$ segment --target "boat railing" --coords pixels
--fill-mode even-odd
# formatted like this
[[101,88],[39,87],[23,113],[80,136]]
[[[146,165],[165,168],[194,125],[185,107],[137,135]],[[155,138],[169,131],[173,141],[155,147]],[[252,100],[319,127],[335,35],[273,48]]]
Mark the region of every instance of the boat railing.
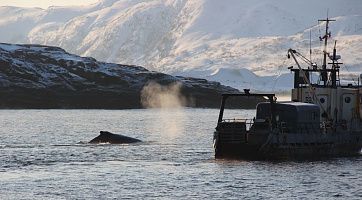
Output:
[[277,123],[277,128],[279,128],[280,129],[282,133],[326,133],[331,131],[335,128],[332,123],[320,122],[313,123],[307,122],[301,122],[292,125],[282,121]]
[[[278,121],[280,122],[277,122],[276,128],[279,128],[281,133],[318,133],[322,132],[323,133],[330,132],[334,128],[332,124],[324,122],[316,123],[305,122],[300,122],[297,124],[292,124],[294,125],[288,124],[289,123],[282,121]],[[230,118],[228,119],[224,119],[223,118],[222,123],[244,123],[246,127],[246,130],[249,131],[254,124],[263,124],[267,123],[268,125],[268,121],[264,119],[256,119],[236,118]]]
[[253,125],[255,121],[255,119],[251,119],[239,118],[232,118],[228,119],[223,119],[222,122],[231,123],[245,123],[246,129],[247,131],[250,130],[250,129]]

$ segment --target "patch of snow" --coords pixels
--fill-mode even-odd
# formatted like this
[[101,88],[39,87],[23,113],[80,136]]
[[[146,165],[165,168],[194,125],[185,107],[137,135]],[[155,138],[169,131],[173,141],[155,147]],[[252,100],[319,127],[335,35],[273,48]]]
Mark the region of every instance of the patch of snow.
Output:
[[6,51],[10,52],[20,49],[21,47],[17,45],[7,44],[0,43],[0,48]]

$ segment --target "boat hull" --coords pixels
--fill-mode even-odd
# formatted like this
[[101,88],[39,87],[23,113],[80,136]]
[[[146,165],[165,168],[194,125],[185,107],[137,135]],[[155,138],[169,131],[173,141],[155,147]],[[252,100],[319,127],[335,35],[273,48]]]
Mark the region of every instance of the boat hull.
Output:
[[223,142],[219,134],[215,131],[214,140],[215,158],[231,158],[253,160],[286,160],[321,159],[331,157],[354,156],[360,156],[361,154],[362,143],[361,138],[349,134],[344,134],[344,138],[349,138],[343,141],[338,141],[337,133],[335,136],[326,137],[322,142],[321,140],[317,141],[309,140],[311,141],[301,141],[290,139],[284,140],[277,135],[267,143],[267,138],[261,142],[257,143],[245,142],[231,143],[233,142]]

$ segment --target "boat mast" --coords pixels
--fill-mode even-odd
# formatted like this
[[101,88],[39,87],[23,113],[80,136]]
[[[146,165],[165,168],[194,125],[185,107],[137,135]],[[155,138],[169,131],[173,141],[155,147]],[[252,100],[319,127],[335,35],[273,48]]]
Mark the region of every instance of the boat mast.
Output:
[[312,57],[312,48],[311,39],[312,41],[311,37],[312,33],[311,35],[311,28],[310,30],[309,40],[309,44],[310,50],[309,48],[310,60],[310,67],[313,68]]
[[360,81],[362,81],[361,78],[362,80],[362,73],[359,78],[358,76],[357,94],[357,117],[358,119],[362,119],[361,116],[360,109],[360,105],[361,101],[360,103],[361,98],[360,93]]
[[323,55],[324,53],[322,68],[321,76],[324,86],[326,86],[328,78],[327,69],[326,71],[327,61],[327,57],[328,53],[327,52],[327,48],[328,38],[331,37],[331,32],[328,32],[328,30],[329,26],[328,26],[330,21],[335,21],[337,20],[332,20],[328,18],[328,15],[326,19],[318,20],[318,22],[326,22],[326,25],[325,34],[322,38],[321,36],[320,39],[322,42],[324,39],[324,46]]

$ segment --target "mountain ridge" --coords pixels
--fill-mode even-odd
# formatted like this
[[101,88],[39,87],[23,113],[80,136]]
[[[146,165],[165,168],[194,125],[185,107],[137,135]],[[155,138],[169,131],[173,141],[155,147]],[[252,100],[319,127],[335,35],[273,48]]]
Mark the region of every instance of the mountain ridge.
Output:
[[[83,56],[90,56],[102,61],[144,66],[148,69],[176,75],[193,76],[221,81],[225,84],[236,83],[230,86],[241,89],[250,85],[256,90],[286,90],[293,85],[283,81],[288,75],[287,67],[293,64],[285,55],[287,50],[291,48],[307,53],[309,49],[309,30],[312,30],[312,47],[315,61],[319,61],[315,56],[323,50],[317,38],[323,33],[323,23],[317,25],[317,20],[326,17],[328,3],[330,17],[338,21],[331,23],[332,40],[338,40],[337,46],[348,70],[342,68],[342,73],[357,73],[362,71],[362,65],[361,56],[356,52],[361,52],[362,34],[362,4],[357,0],[349,0],[347,4],[344,0],[291,2],[286,0],[262,0],[257,2],[249,0],[245,1],[231,0],[227,2],[213,0],[183,1],[169,0],[134,1],[130,0],[103,0],[98,3],[83,7],[53,7],[45,10],[33,9],[26,9],[16,12],[11,9],[3,14],[3,18],[0,22],[0,40],[7,42],[20,42],[59,46],[70,52]],[[245,69],[258,76],[257,81],[250,81],[251,77],[244,80],[241,76],[236,84],[237,78],[227,77],[223,80],[213,79],[212,75],[220,69],[227,69],[231,71]],[[275,80],[275,88],[265,88],[265,83],[271,80]],[[17,27],[10,30],[18,34],[12,35],[7,34],[10,27]],[[54,17],[60,13],[64,13],[65,17]]]

